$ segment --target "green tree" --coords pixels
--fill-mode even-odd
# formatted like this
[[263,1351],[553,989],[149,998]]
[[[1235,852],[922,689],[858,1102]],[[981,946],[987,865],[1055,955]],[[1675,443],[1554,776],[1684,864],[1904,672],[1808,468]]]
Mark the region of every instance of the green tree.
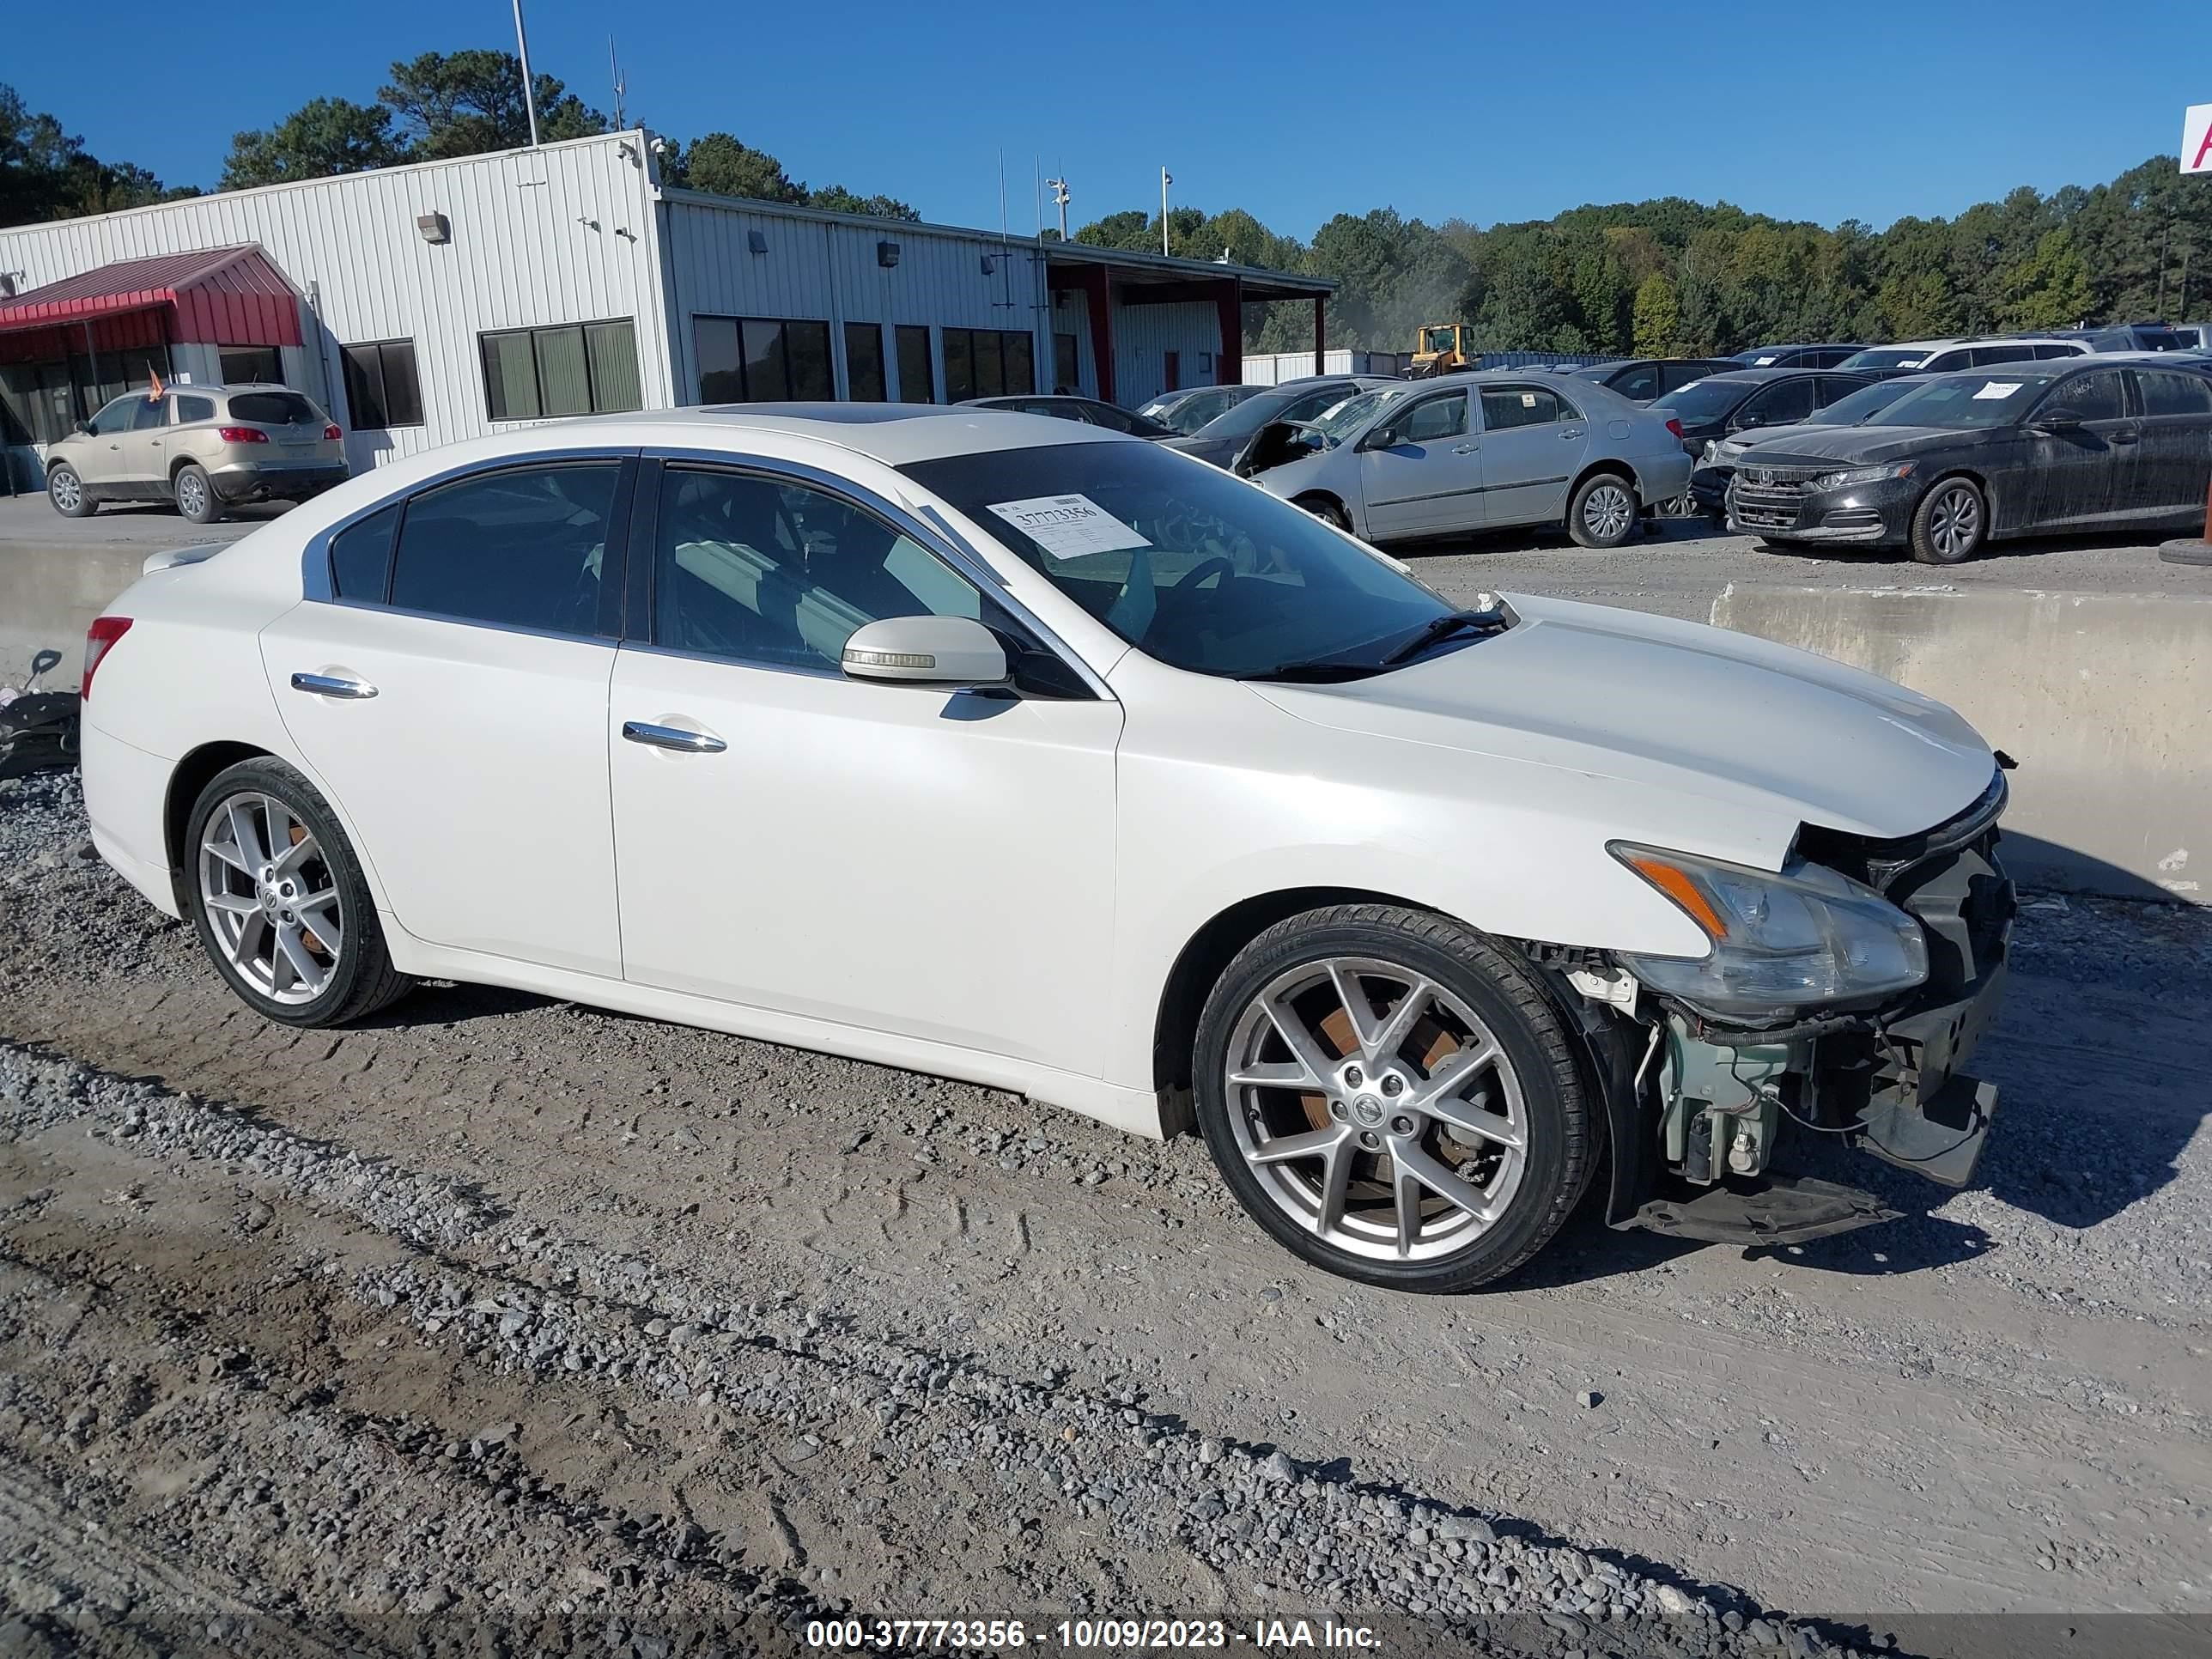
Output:
[[[391,65],[391,82],[380,90],[380,101],[390,110],[405,141],[425,159],[442,159],[524,147],[530,142],[529,118],[522,99],[520,64],[514,53],[470,48],[451,53],[428,52]],[[533,78],[540,140],[555,142],[605,132],[609,126],[603,114],[586,106],[555,76],[539,72]]]
[[709,193],[775,203],[796,204],[805,201],[805,188],[791,179],[775,156],[746,145],[726,132],[716,131],[704,135],[672,158],[664,157],[663,175],[675,174],[671,182]]
[[223,168],[219,188],[229,190],[341,174],[397,164],[410,159],[407,146],[392,132],[392,112],[380,106],[362,106],[341,98],[319,98],[310,101],[270,129],[239,132],[234,136],[231,153]]
[[1672,355],[1680,321],[1680,304],[1674,284],[1662,271],[1654,270],[1637,289],[1633,301],[1632,350],[1638,356],[1662,356]]
[[826,210],[876,216],[913,222],[920,220],[920,213],[909,204],[882,193],[862,197],[839,185],[810,190],[805,196],[808,205]]
[[1073,232],[1070,240],[1084,245],[1113,248],[1138,249],[1145,247],[1149,231],[1152,248],[1158,247],[1158,230],[1153,220],[1139,210],[1131,210],[1112,214],[1085,225]]
[[2033,330],[2069,327],[2079,325],[2091,311],[2093,297],[2087,273],[2068,229],[2059,228],[2045,232],[2038,240],[2031,255],[2008,272],[2000,307],[2001,321],[2014,329]]
[[0,83],[0,225],[27,223],[111,211],[199,193],[196,187],[168,188],[143,167],[128,162],[106,163],[93,155],[49,113],[30,111],[12,88]]

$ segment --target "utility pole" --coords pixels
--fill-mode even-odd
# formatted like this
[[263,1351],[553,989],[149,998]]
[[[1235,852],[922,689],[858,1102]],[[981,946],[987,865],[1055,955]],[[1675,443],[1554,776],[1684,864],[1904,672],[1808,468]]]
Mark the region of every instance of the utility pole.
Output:
[[1170,253],[1168,216],[1169,212],[1169,187],[1172,181],[1171,174],[1164,164],[1161,169],[1161,196],[1162,251],[1164,257]]
[[1060,240],[1064,243],[1068,240],[1067,224],[1067,211],[1072,198],[1067,181],[1064,176],[1045,179],[1045,184],[1051,191],[1051,199],[1058,210]]
[[540,142],[535,101],[534,81],[529,62],[521,0],[514,0],[514,12],[521,75],[523,99],[527,118],[530,147],[538,147]]

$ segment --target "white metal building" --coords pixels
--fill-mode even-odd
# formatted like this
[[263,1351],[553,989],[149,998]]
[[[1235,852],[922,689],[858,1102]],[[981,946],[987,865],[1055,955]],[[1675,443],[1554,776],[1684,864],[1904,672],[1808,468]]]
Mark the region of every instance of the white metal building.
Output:
[[804,398],[955,402],[974,396],[1066,389],[1130,405],[1176,386],[1240,381],[1243,307],[1289,300],[1312,304],[1318,346],[1327,280],[969,230],[736,200],[662,186],[648,134],[635,131],[541,147],[207,197],[0,233],[0,441],[29,457],[110,398],[159,374],[170,380],[278,379],[316,398],[344,426],[354,466],[538,418],[605,410]]

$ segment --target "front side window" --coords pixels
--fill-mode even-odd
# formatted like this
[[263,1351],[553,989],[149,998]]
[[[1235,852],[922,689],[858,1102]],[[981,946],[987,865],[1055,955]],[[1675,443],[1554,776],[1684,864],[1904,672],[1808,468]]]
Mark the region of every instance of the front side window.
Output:
[[396,607],[466,622],[579,635],[607,631],[604,559],[621,469],[615,461],[588,461],[514,468],[478,474],[422,491],[406,502],[392,558],[390,603]]
[[333,537],[331,544],[331,586],[335,597],[369,604],[384,604],[388,595],[392,550],[404,505],[396,501],[351,524]]
[[1480,394],[1484,429],[1490,432],[1506,431],[1518,427],[1556,423],[1561,417],[1557,395],[1547,387],[1510,386],[1482,388]]
[[1609,381],[1610,388],[1624,398],[1633,402],[1645,402],[1657,397],[1660,388],[1660,374],[1656,366],[1643,366],[1623,373]]
[[1739,418],[1744,426],[1773,426],[1799,422],[1814,411],[1814,383],[1809,380],[1797,380],[1771,386],[1755,393],[1746,404]]
[[129,429],[133,422],[137,407],[145,400],[138,396],[126,395],[112,400],[94,416],[89,423],[93,435],[107,436]]
[[494,421],[528,420],[590,413],[638,410],[642,405],[634,325],[629,319],[485,333],[479,337],[485,380],[489,417]]
[[1450,609],[1435,592],[1304,511],[1222,472],[1148,445],[1090,442],[958,455],[908,465],[901,470],[1008,548],[1121,639],[1172,666],[1217,676],[1352,678],[1379,671],[1382,659]]
[[1397,441],[1410,444],[1430,443],[1467,434],[1469,426],[1467,394],[1460,392],[1421,401],[1401,416],[1394,428]]
[[350,345],[342,349],[348,409],[355,428],[376,430],[422,425],[423,418],[413,341],[408,339]]
[[169,405],[165,402],[146,398],[138,398],[132,415],[131,427],[135,430],[151,430],[168,424]]
[[849,501],[812,488],[765,476],[672,466],[663,475],[655,532],[654,642],[663,647],[769,666],[838,671],[845,642],[859,626],[887,617],[930,615],[1001,620],[973,585],[875,514]]
[[2052,390],[2049,397],[2049,406],[2070,408],[2083,422],[2121,420],[2125,416],[2124,392],[2121,374],[2115,369],[2104,369],[2081,375]]

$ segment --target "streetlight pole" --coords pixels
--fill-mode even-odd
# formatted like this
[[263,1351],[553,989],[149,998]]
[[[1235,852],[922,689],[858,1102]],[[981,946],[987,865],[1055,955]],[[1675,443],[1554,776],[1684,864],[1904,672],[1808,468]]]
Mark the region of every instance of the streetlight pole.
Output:
[[1162,250],[1164,256],[1170,254],[1168,215],[1169,211],[1169,187],[1172,182],[1171,174],[1164,164],[1161,169],[1161,198]]
[[540,142],[537,113],[535,107],[534,82],[528,54],[521,0],[514,0],[514,13],[522,82],[523,100],[527,118],[530,147],[538,147]]

